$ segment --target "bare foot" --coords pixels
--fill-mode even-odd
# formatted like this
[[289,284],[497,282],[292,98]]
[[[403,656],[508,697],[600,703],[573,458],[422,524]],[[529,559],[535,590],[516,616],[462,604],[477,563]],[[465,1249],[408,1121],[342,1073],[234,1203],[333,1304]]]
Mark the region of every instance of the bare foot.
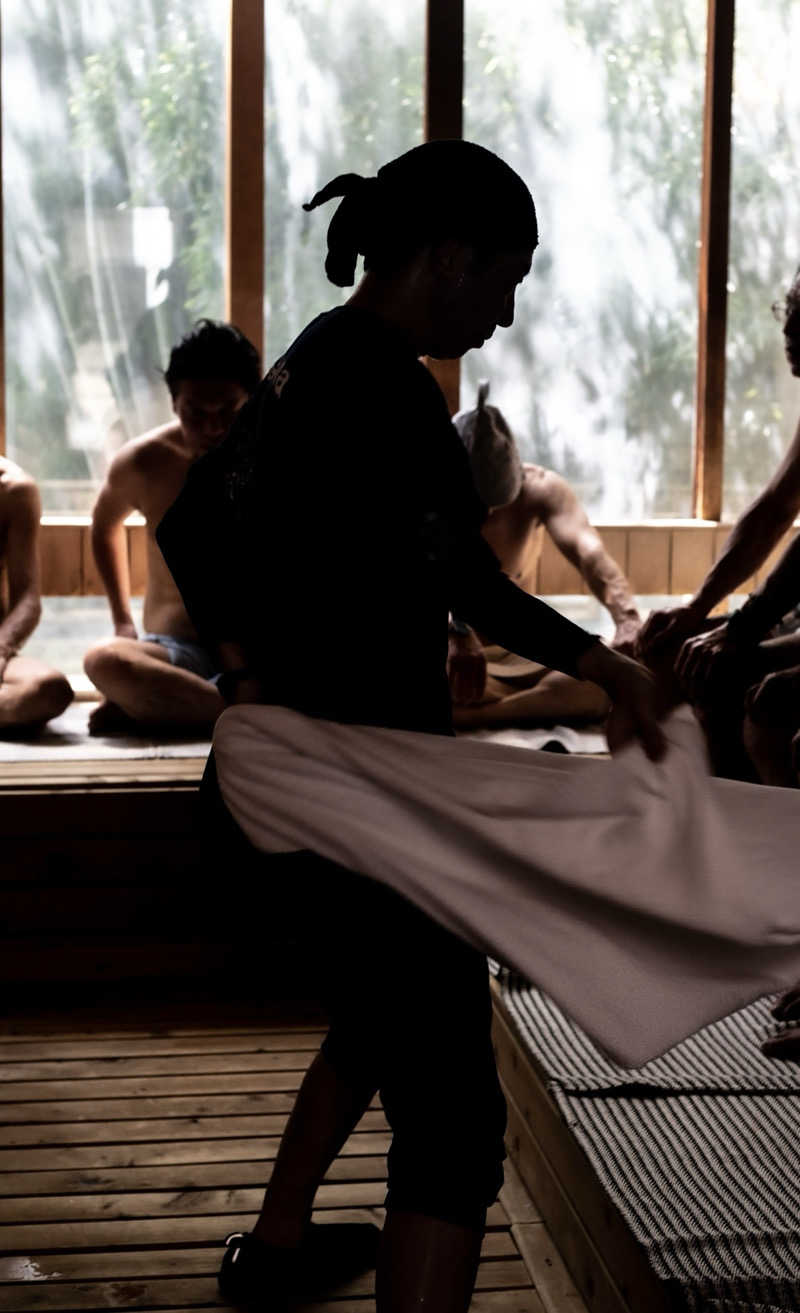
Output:
[[117,704],[104,699],[90,714],[88,722],[88,733],[95,736],[119,733],[131,733],[137,730],[136,724]]

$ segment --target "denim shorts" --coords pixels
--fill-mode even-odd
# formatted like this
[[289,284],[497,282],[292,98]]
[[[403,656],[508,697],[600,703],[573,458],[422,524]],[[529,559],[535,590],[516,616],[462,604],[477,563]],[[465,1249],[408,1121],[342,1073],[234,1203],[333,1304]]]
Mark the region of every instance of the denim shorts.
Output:
[[208,681],[216,684],[221,674],[211,653],[199,643],[189,640],[183,640],[170,635],[151,633],[144,633],[141,641],[157,644],[166,650],[172,665],[191,672]]

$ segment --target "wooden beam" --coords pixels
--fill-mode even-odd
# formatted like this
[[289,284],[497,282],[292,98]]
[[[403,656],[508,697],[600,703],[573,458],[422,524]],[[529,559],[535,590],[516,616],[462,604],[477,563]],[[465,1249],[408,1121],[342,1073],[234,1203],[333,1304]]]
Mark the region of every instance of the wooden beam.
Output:
[[697,518],[718,520],[721,516],[722,494],[725,386],[725,362],[731,162],[731,110],[733,79],[734,18],[735,0],[709,0],[708,11],[699,277],[699,311],[694,486],[693,497],[694,513]]
[[[7,450],[6,427],[6,379],[5,360],[4,267],[3,259],[4,245],[3,212],[2,126],[2,113],[0,109],[0,455],[5,455]],[[2,18],[0,14],[0,107],[2,106]]]
[[[464,0],[428,0],[426,18],[425,92],[424,109],[424,134],[426,140],[461,138],[463,131],[463,82]],[[460,362],[456,360],[435,360],[428,358],[426,363],[444,392],[451,414],[460,408]]]
[[227,135],[225,233],[226,255],[226,318],[240,328],[263,355],[264,225],[264,0],[230,0],[230,21],[227,76]]

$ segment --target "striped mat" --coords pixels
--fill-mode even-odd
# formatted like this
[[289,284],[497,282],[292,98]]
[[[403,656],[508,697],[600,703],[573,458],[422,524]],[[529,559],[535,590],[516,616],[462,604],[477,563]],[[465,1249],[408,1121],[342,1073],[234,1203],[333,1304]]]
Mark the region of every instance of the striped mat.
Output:
[[570,1129],[588,1156],[605,1189],[648,1254],[654,1272],[671,1286],[676,1307],[701,1313],[798,1313],[800,1309],[800,1064],[768,1060],[759,1053],[759,1042],[774,1029],[766,999],[710,1026],[637,1072],[615,1067],[542,993],[501,971],[501,994],[525,1045],[537,1061]]

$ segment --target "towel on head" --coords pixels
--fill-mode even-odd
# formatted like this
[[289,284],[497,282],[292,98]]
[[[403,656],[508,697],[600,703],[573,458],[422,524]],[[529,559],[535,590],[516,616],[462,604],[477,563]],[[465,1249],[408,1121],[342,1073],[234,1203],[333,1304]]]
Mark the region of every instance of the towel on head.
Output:
[[453,421],[457,430],[469,453],[474,483],[480,497],[489,508],[503,507],[514,501],[522,488],[523,468],[514,437],[504,417],[497,407],[487,404],[490,384],[487,380],[479,384],[476,408],[459,411]]

